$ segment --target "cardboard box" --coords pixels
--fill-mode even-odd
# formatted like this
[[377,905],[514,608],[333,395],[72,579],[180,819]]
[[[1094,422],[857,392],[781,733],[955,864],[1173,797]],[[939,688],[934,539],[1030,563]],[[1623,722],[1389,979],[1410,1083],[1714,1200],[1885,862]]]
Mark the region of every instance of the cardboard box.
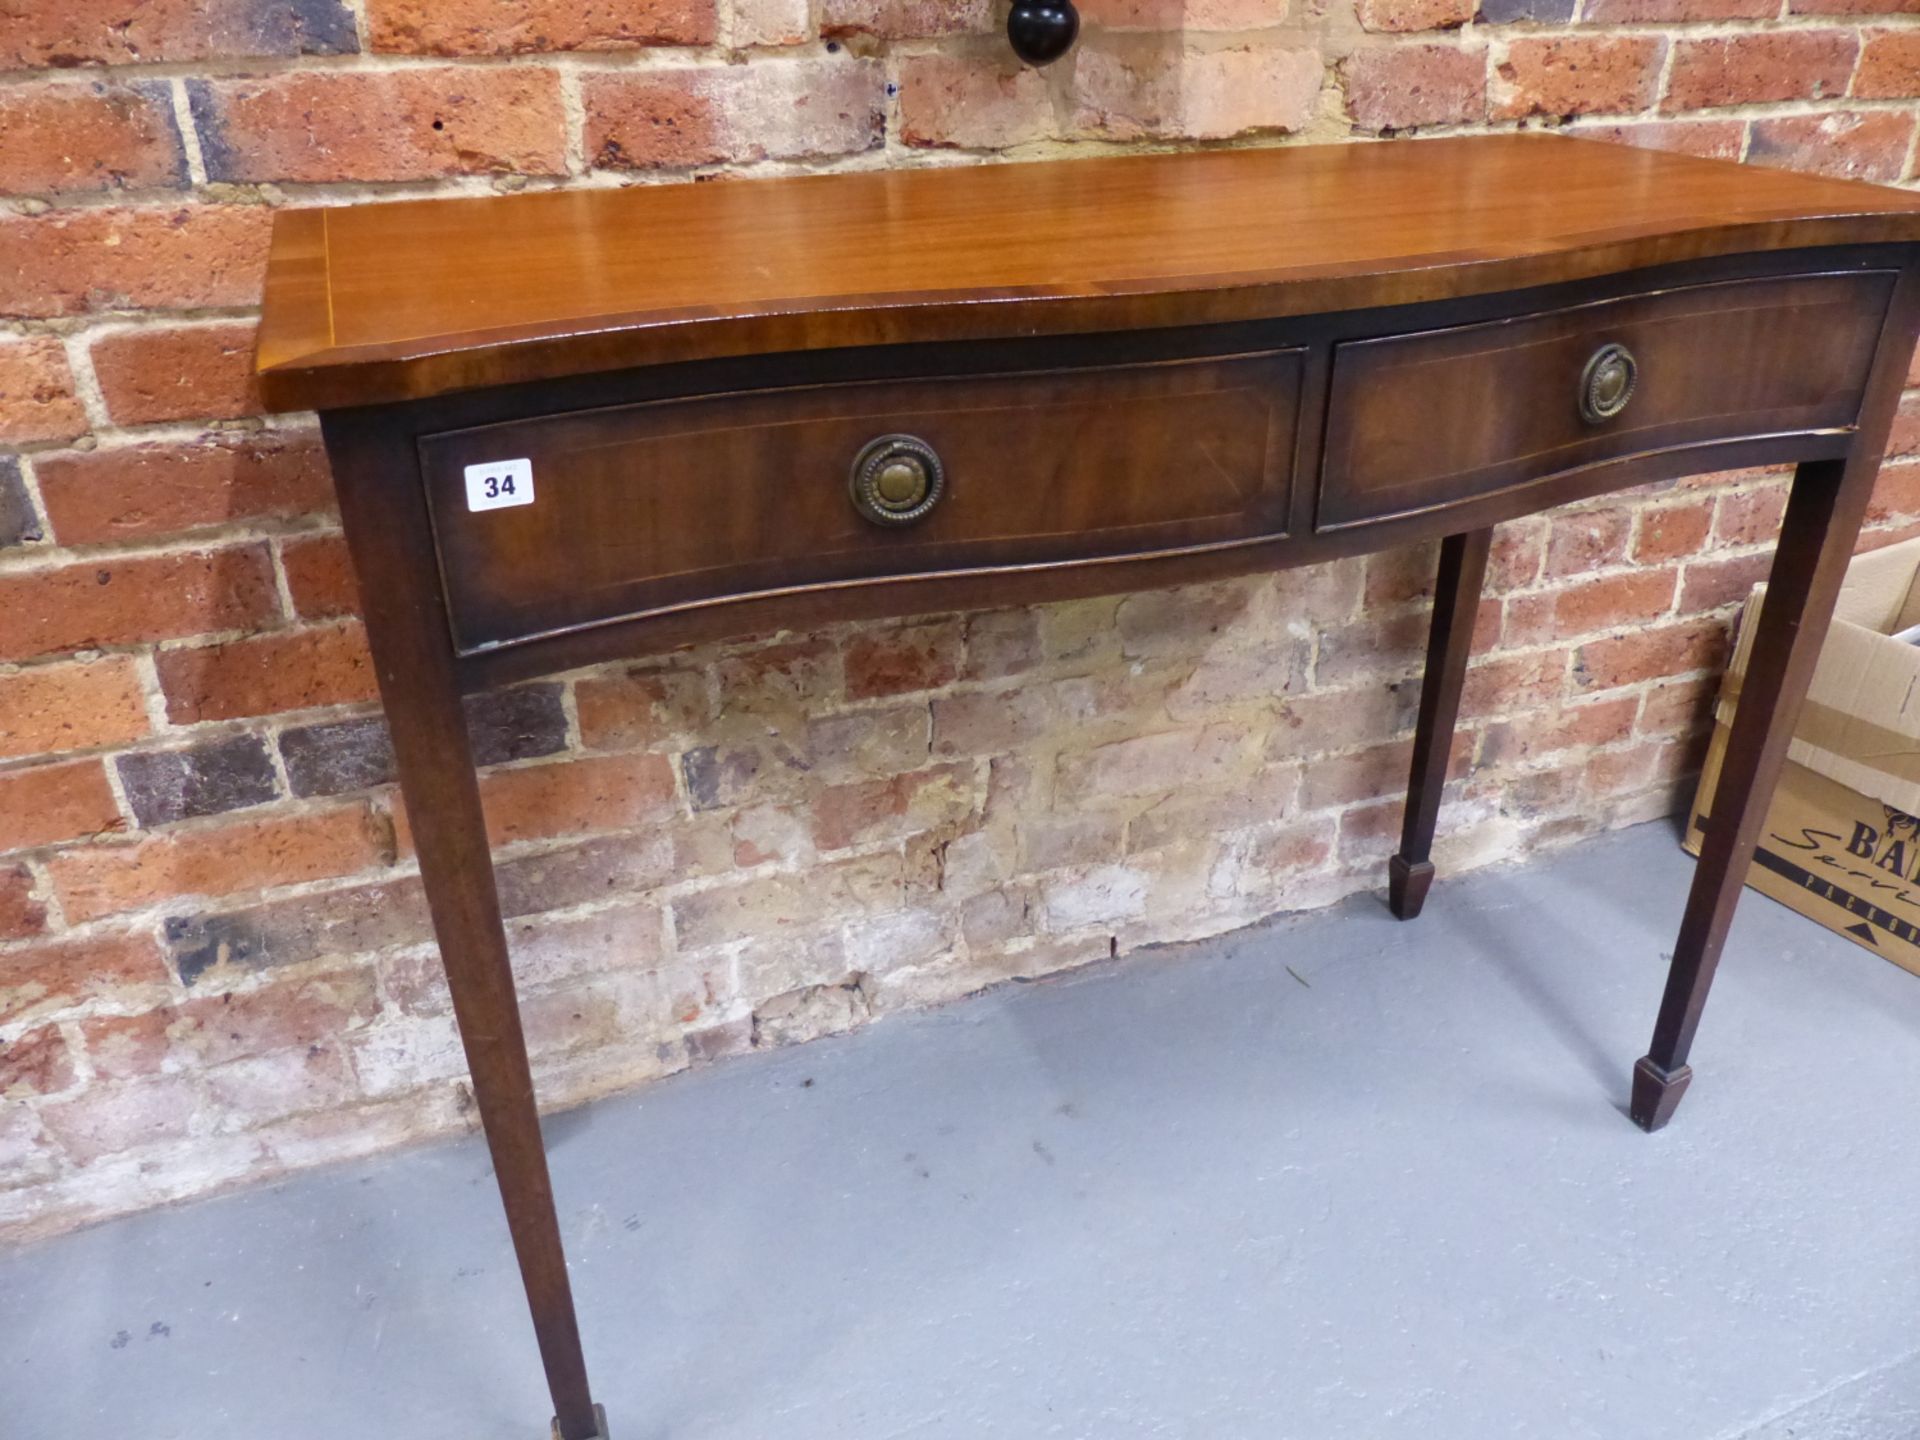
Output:
[[[1920,539],[1857,557],[1849,569],[1779,784],[1765,820],[1748,885],[1916,973],[1920,973],[1920,754],[1920,646],[1890,637],[1920,622]],[[1716,708],[1713,735],[1683,845],[1697,857],[1746,671],[1765,587],[1761,584],[1745,604],[1732,660]]]

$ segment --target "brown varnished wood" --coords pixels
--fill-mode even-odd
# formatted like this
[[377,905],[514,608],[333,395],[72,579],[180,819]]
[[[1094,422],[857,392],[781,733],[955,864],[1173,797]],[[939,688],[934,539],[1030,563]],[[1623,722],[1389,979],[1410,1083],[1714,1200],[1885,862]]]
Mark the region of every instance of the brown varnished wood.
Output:
[[[1897,272],[1875,271],[1687,286],[1472,325],[1342,344],[1336,348],[1318,523],[1333,528],[1433,508],[1587,462],[1745,435],[1851,426]],[[1637,363],[1638,380],[1622,414],[1599,423],[1583,418],[1578,403],[1584,367],[1603,345],[1627,346]]]
[[[277,218],[259,366],[274,405],[320,407],[437,933],[564,1440],[604,1429],[587,1390],[459,695],[491,684],[679,644],[858,618],[1067,598],[1301,564],[1445,537],[1404,834],[1390,879],[1395,910],[1411,916],[1423,898],[1491,526],[1556,505],[1704,470],[1799,464],[1748,687],[1787,703],[1741,707],[1649,1056],[1634,1070],[1632,1112],[1650,1128],[1666,1121],[1690,1077],[1686,1059],[1792,721],[1856,534],[1920,321],[1920,196],[1562,139],[1508,136],[1397,145],[1204,154],[359,207]],[[949,460],[951,495],[915,530],[875,531],[851,511],[845,467],[866,438],[918,432]],[[1643,385],[1623,418],[1591,431],[1577,417],[1578,367],[1603,338],[1637,349]],[[523,508],[471,513],[462,501],[465,465],[530,458],[539,499]]]
[[1451,757],[1453,739],[1492,538],[1491,528],[1446,536],[1441,548],[1421,695],[1419,704],[1401,846],[1389,863],[1389,905],[1398,919],[1414,919],[1420,912],[1434,876],[1431,853]]
[[1580,279],[1703,257],[1912,239],[1920,196],[1871,186],[1559,137],[1514,134],[1387,145],[1359,144],[872,173],[359,206],[277,216],[260,347],[262,391],[277,409],[332,408],[713,356],[1208,324],[1433,301]]
[[418,563],[430,550],[428,523],[411,447],[398,415],[323,417],[323,431],[354,566],[364,582],[362,605],[422,878],[483,1127],[527,1296],[561,1440],[589,1440],[601,1429],[587,1380],[473,762],[441,594],[431,569]]
[[[1607,302],[1696,289],[1751,294],[1717,272],[1774,297],[1803,283],[1829,287],[1880,286],[1899,251],[1878,247],[1718,261],[1494,297],[1270,323],[956,346],[908,346],[667,366],[445,398],[412,407],[426,445],[450,586],[471,620],[462,633],[463,673],[470,688],[693,641],[847,618],[1067,598],[1315,561],[1451,534],[1617,488],[1699,470],[1844,455],[1850,424],[1722,439],[1641,428],[1633,442],[1542,454],[1500,468],[1505,485],[1479,494],[1481,476],[1462,477],[1455,503],[1316,533],[1311,530],[1328,357],[1374,336],[1415,335],[1424,341],[1497,328],[1503,310],[1531,326],[1560,313],[1613,312]],[[1284,544],[1250,513],[1201,535],[1193,525],[1103,529],[1032,525],[1063,464],[1055,430],[1071,433],[1077,415],[1107,413],[1098,398],[1218,385],[1213,356],[1271,353],[1272,346],[1305,352],[1291,515]],[[828,408],[869,407],[878,421],[901,416],[867,397],[973,395],[1012,391],[1019,426],[993,425],[960,472],[989,477],[985,492],[969,482],[914,532],[876,532],[856,518],[844,495],[844,462],[869,431],[835,431]],[[680,470],[660,466],[660,445],[572,447],[598,456],[585,487],[597,497],[580,513],[576,456],[564,447],[538,456],[542,502],[531,509],[465,514],[459,474],[465,463],[507,457],[528,436],[675,427]],[[1100,466],[1082,466],[1083,494],[1132,488],[1181,513],[1205,511],[1211,471],[1184,463],[1217,437],[1189,427],[1142,426]],[[658,583],[662,555],[742,549],[741,526],[769,541],[757,564],[711,567]],[[1810,419],[1850,421],[1850,397],[1817,412],[1743,409],[1737,418],[1757,429]],[[800,465],[769,434],[837,434],[832,455]],[[995,533],[960,544],[925,544],[986,504]],[[687,496],[663,524],[635,525],[634,517],[677,483]],[[1275,358],[1268,398],[1282,410],[1293,402],[1292,361]],[[769,466],[711,459],[716,434],[725,446],[772,454]],[[1577,367],[1568,367],[1547,410],[1571,417]],[[1529,419],[1498,421],[1517,406],[1474,400],[1474,411],[1526,435]],[[859,547],[811,559],[821,534],[856,534]],[[813,505],[822,528],[789,535],[791,506]],[[730,407],[743,431],[690,419]],[[780,495],[775,507],[732,502],[757,490]],[[610,454],[644,455],[644,466],[609,464]],[[1487,395],[1514,394],[1514,385],[1487,385]],[[760,423],[771,410],[788,428]]]
[[[426,436],[420,448],[458,648],[467,653],[532,636],[752,591],[997,565],[1058,563],[1286,533],[1300,380],[1299,351],[1131,366],[752,392],[587,411]],[[924,439],[941,459],[946,488],[929,515],[907,527],[883,528],[858,515],[848,496],[849,469],[867,442],[897,432]],[[467,507],[465,469],[510,458],[530,458],[539,488],[534,505],[474,512]]]
[[1703,472],[1790,464],[1808,455],[1835,456],[1846,454],[1852,431],[1846,430],[1723,443],[1640,456],[1564,472],[1441,509],[1404,516],[1377,525],[1092,560],[974,568],[896,577],[868,577],[723,596],[464,655],[459,666],[464,688],[474,691],[612,659],[659,653],[679,646],[846,621],[1087,598],[1149,587],[1202,582],[1329,561],[1425,541],[1633,487]]
[[1766,813],[1872,493],[1920,328],[1920,272],[1907,271],[1883,326],[1853,445],[1845,460],[1801,464],[1794,478],[1743,687],[1747,699],[1738,707],[1648,1054],[1635,1067],[1630,1113],[1648,1131],[1664,1126],[1691,1080],[1688,1057]]

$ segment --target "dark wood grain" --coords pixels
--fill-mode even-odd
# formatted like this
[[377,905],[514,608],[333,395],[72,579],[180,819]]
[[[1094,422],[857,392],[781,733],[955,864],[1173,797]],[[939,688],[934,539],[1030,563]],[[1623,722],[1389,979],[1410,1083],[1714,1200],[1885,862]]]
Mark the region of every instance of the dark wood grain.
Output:
[[[1428,509],[1584,463],[1746,435],[1851,426],[1897,272],[1883,271],[1690,286],[1473,325],[1343,344],[1336,348],[1318,525],[1333,528]],[[1638,380],[1622,414],[1599,423],[1583,418],[1578,403],[1584,367],[1602,346],[1623,343],[1636,360]]]
[[1491,528],[1446,536],[1441,549],[1414,743],[1401,847],[1389,864],[1389,906],[1398,919],[1413,919],[1420,913],[1434,876],[1431,852],[1452,752],[1452,744],[1492,538]]
[[[1920,195],[1556,138],[1506,136],[1393,145],[1249,151],[356,207],[278,216],[258,367],[275,406],[319,406],[428,894],[563,1440],[604,1432],[589,1398],[459,698],[462,691],[675,644],[857,618],[1065,598],[1296,565],[1446,536],[1392,905],[1411,917],[1423,898],[1492,525],[1553,506],[1703,470],[1800,464],[1747,687],[1782,703],[1741,706],[1650,1053],[1634,1071],[1632,1114],[1650,1128],[1669,1118],[1774,776],[1858,528],[1920,323]],[[950,466],[951,493],[912,530],[876,530],[848,504],[846,466],[873,435],[901,430],[929,440]],[[1642,386],[1623,415],[1597,426],[1577,413],[1579,369],[1608,340],[1636,350]],[[474,512],[464,502],[465,466],[529,459],[538,498],[526,507]]]
[[346,412],[323,417],[323,431],[355,569],[362,579],[363,609],[422,878],[481,1119],[526,1292],[561,1440],[591,1440],[601,1428],[588,1386],[470,746],[440,590],[424,557],[432,551],[426,513],[409,440],[395,415]]
[[1852,450],[1844,460],[1802,464],[1796,471],[1742,690],[1745,698],[1736,711],[1650,1047],[1634,1069],[1630,1114],[1645,1130],[1666,1125],[1693,1077],[1687,1061],[1763,823],[1868,505],[1920,329],[1920,272],[1907,271],[1883,327]]
[[[594,410],[429,436],[420,443],[456,638],[463,652],[630,616],[645,616],[740,595],[870,577],[901,577],[981,566],[1036,565],[1285,534],[1302,365],[1298,351],[1120,367],[767,391]],[[849,498],[849,468],[867,442],[900,431],[928,441],[944,466],[946,490],[927,517],[905,528],[882,528],[859,516]],[[470,511],[465,488],[466,467],[529,458],[538,490],[532,505]]]
[[328,408],[705,357],[895,343],[1157,328],[1423,302],[1591,277],[1698,257],[1911,239],[1920,233],[1920,195],[1558,136],[1506,135],[1387,145],[1360,144],[870,173],[372,205],[278,216],[259,350],[263,392],[277,409]]

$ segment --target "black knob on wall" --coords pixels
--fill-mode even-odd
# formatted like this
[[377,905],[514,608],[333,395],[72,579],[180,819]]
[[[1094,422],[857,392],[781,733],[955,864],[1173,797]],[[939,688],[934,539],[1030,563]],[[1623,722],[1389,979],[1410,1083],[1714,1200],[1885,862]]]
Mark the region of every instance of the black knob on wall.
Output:
[[1038,66],[1049,64],[1061,57],[1073,44],[1079,30],[1079,16],[1071,0],[1014,0],[1007,22],[1008,39],[1017,56],[1026,63]]

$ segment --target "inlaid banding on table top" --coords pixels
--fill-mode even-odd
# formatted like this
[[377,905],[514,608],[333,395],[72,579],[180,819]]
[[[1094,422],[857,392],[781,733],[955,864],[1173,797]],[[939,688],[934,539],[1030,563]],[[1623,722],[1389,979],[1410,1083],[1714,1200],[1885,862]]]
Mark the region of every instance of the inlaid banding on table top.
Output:
[[763,352],[1213,323],[1444,299],[1725,254],[1901,240],[1909,234],[1920,195],[1563,137],[1512,135],[1388,145],[1352,144],[555,192],[288,212],[278,217],[260,351],[263,390],[277,408],[331,408],[638,365]]
[[1706,469],[1797,464],[1745,684],[1772,704],[1739,706],[1648,1054],[1631,1070],[1631,1117],[1648,1130],[1667,1124],[1693,1076],[1688,1057],[1773,783],[1871,493],[1920,327],[1920,195],[1557,137],[1509,136],[590,191],[286,213],[276,218],[258,367],[271,404],[319,408],[419,862],[563,1440],[607,1433],[588,1389],[461,700],[483,686],[704,640],[880,616],[1006,606],[1207,579],[1438,540],[1439,557],[1401,838],[1385,879],[1393,914],[1417,917],[1434,881],[1432,853],[1496,522]]

